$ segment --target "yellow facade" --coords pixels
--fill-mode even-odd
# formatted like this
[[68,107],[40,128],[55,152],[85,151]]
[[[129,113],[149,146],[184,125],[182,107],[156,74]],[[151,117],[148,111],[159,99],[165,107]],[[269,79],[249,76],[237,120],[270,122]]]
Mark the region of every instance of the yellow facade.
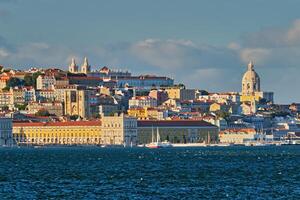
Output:
[[195,99],[196,95],[196,90],[192,89],[174,88],[168,88],[165,90],[167,93],[169,98],[172,99],[177,99],[182,101],[183,100],[191,100]]
[[81,144],[85,145],[90,144],[101,144],[101,123],[98,121],[82,121],[80,122],[56,122],[42,123],[38,122],[30,123],[15,123],[13,126],[13,137],[14,141],[18,144],[49,145],[70,145]]
[[135,117],[139,119],[146,119],[148,115],[147,112],[147,108],[130,108],[132,109],[128,109],[128,116]]
[[254,100],[258,102],[262,97],[260,95],[254,94],[256,95],[241,95],[240,100],[242,102],[253,102]]
[[228,112],[229,110],[229,106],[225,104],[215,103],[214,103],[210,105],[210,111],[212,112],[219,111],[223,111]]

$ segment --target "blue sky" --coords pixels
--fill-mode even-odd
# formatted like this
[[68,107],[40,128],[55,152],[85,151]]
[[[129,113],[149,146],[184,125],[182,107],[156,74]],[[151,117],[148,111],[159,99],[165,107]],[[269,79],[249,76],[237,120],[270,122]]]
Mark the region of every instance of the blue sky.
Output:
[[88,56],[93,67],[98,68],[105,65],[130,70],[134,73],[155,73],[172,77],[188,86],[213,91],[239,91],[241,78],[249,60],[253,60],[261,77],[263,90],[275,92],[275,100],[281,103],[300,102],[299,83],[298,74],[300,74],[300,16],[300,1],[294,0],[254,0],[250,1],[236,0],[189,0],[185,1],[175,0],[159,0],[154,1],[136,0],[106,0],[0,0],[0,63],[7,66],[13,66],[19,68],[27,68],[34,65],[45,66],[58,66],[65,69],[71,57],[75,57],[80,65],[84,56]]

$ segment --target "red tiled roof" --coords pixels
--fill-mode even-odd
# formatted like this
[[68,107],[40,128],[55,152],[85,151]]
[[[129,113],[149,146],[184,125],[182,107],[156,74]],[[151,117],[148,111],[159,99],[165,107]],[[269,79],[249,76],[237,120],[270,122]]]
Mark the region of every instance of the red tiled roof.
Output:
[[202,121],[192,120],[159,120],[161,121],[155,120],[139,120],[138,123],[138,127],[156,127],[173,126],[181,126],[185,127],[192,126],[197,126],[201,127],[205,126],[212,127],[217,127],[213,125],[212,124],[201,120]]
[[94,80],[103,81],[103,79],[102,78],[94,77],[85,77],[73,76],[75,77],[69,76],[71,77],[67,77],[71,80],[73,79],[74,80]]
[[131,80],[135,79],[148,80],[159,80],[157,79],[164,80],[172,80],[171,78],[160,76],[154,76],[144,75],[146,76],[140,75],[142,76],[138,76],[122,77],[118,77],[118,80]]
[[101,126],[101,121],[70,121],[66,122],[49,122],[45,123],[41,122],[35,122],[25,123],[17,122],[13,122],[13,126],[16,127],[27,127],[31,126],[35,127],[40,126]]

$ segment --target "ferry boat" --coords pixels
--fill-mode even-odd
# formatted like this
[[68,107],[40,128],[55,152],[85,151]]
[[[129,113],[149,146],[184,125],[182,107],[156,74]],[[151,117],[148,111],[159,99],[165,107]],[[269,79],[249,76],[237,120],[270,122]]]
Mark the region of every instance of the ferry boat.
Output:
[[172,145],[169,141],[165,141],[161,142],[160,139],[159,130],[157,126],[156,141],[154,141],[154,137],[153,130],[152,128],[152,142],[148,144],[145,145],[145,147],[150,148],[163,148],[172,147]]

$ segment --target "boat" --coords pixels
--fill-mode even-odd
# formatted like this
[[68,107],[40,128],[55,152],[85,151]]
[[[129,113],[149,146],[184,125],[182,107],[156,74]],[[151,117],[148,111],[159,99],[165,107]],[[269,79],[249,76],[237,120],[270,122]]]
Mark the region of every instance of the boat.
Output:
[[161,142],[160,139],[159,130],[157,126],[156,141],[154,141],[154,137],[153,128],[152,129],[152,142],[148,144],[145,145],[145,147],[150,148],[165,148],[174,146],[168,141],[165,141]]

